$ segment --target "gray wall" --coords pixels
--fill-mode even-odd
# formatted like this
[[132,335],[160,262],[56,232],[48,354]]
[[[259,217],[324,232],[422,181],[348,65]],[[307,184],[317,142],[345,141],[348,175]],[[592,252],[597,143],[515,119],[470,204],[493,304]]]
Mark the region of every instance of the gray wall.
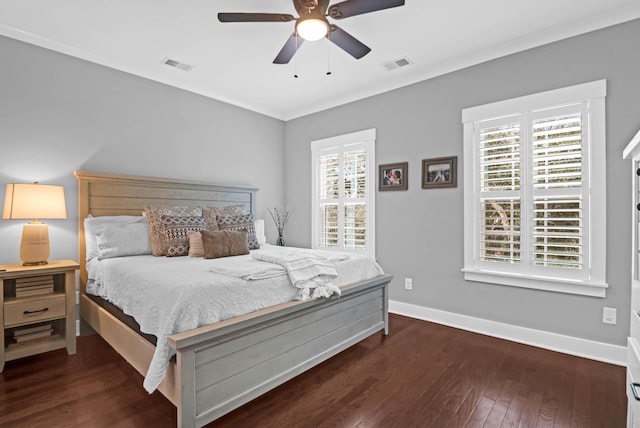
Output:
[[[39,181],[45,184],[59,184],[65,186],[68,220],[48,220],[52,259],[70,258],[77,261],[77,181],[72,175],[74,170],[80,170],[201,180],[222,184],[246,184],[261,187],[258,196],[258,217],[266,214],[266,207],[283,204],[284,122],[164,85],[0,36],[0,52],[3,59],[0,68],[0,205],[4,200],[6,183]],[[0,263],[19,262],[19,246],[23,220],[0,220]],[[268,238],[273,242],[277,235],[267,223]]]
[[[77,183],[71,172],[76,169],[203,180],[225,184],[259,185],[258,216],[264,216],[266,207],[287,203],[294,210],[285,237],[290,245],[310,245],[310,141],[369,128],[377,128],[377,164],[409,161],[409,191],[377,193],[377,253],[382,266],[396,277],[390,289],[393,300],[567,335],[622,345],[628,332],[630,265],[630,164],[620,158],[622,150],[640,126],[640,57],[636,43],[640,34],[639,20],[499,59],[407,87],[285,123],[200,96],[2,37],[0,43],[3,60],[0,74],[0,203],[7,183],[38,181],[65,185],[69,219],[49,221],[53,259],[77,257]],[[606,299],[581,297],[463,281],[461,270],[463,263],[462,125],[460,112],[463,108],[603,78],[607,78],[608,280],[610,286]],[[459,186],[454,189],[421,190],[421,158],[459,155]],[[23,221],[0,221],[0,262],[18,262],[19,242]],[[612,326],[601,324],[602,306],[618,308],[618,325]],[[403,277],[414,278],[414,291],[403,289]],[[268,238],[273,242],[275,235],[271,221],[266,221]]]
[[[376,192],[377,257],[384,269],[395,276],[390,293],[394,300],[500,322],[623,346],[629,330],[631,215],[630,163],[621,159],[622,150],[640,127],[640,58],[637,42],[640,36],[640,19],[631,22],[537,48],[485,63],[380,95],[286,122],[286,175],[296,180],[285,180],[286,201],[294,211],[286,232],[287,243],[300,246],[310,245],[310,141],[369,128],[377,128],[376,164],[409,161],[409,190],[400,192]],[[579,296],[464,281],[461,271],[463,264],[463,174],[461,109],[538,92],[606,78],[608,86],[607,107],[607,277],[609,288],[605,299]],[[459,160],[458,188],[421,190],[421,160],[427,158],[457,155]],[[601,324],[603,306],[618,308],[618,324],[614,326]],[[404,277],[413,277],[413,291],[404,291]]]

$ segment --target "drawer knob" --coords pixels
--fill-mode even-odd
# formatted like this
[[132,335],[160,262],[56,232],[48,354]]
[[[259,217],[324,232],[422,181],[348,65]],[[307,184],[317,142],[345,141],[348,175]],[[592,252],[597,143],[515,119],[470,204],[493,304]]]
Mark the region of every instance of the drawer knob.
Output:
[[640,212],[640,203],[638,203],[636,207],[638,211],[639,210]]
[[634,397],[637,401],[640,401],[640,395],[638,392],[637,388],[640,387],[640,383],[635,383],[635,382],[630,384],[630,387]]
[[640,175],[640,169],[639,167],[636,171],[636,173],[639,177]]
[[29,311],[26,310],[22,313],[25,315],[30,315],[37,314],[45,312],[46,312],[50,309],[47,307],[45,307],[45,308],[37,310]]

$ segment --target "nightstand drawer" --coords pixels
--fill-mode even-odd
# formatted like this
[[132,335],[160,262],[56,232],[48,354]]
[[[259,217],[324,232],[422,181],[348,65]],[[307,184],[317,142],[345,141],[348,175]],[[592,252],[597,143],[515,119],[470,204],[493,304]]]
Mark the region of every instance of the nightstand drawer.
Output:
[[61,294],[39,299],[21,299],[10,302],[5,302],[5,306],[4,321],[5,327],[59,317],[64,317],[66,313],[66,303],[64,294]]

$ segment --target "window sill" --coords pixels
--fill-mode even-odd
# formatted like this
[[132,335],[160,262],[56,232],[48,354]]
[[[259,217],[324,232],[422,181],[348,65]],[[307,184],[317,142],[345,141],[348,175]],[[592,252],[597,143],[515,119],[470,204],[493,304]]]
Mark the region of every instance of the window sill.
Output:
[[609,284],[603,283],[591,282],[567,280],[557,278],[537,277],[527,277],[511,274],[496,272],[484,271],[464,268],[463,270],[465,280],[526,288],[540,290],[603,298],[606,297],[606,290]]

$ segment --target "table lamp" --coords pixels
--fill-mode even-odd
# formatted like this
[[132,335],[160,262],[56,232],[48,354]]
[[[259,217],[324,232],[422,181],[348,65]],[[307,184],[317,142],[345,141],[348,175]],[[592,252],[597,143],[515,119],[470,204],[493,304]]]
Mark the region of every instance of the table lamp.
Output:
[[38,219],[66,219],[66,210],[63,187],[54,185],[42,185],[37,182],[33,184],[19,184],[11,183],[7,185],[2,219],[34,219],[34,221],[27,223],[23,227],[20,255],[23,265],[41,265],[46,264],[50,253],[48,226]]

